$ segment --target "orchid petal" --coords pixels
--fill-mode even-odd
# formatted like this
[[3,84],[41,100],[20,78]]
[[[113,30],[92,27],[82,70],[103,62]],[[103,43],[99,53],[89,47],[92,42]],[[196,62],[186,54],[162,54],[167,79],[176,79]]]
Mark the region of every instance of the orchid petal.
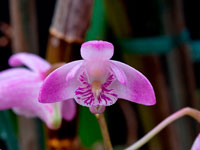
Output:
[[192,150],[200,150],[200,133],[195,140],[191,149]]
[[79,64],[83,62],[83,60],[78,60],[80,61],[75,61],[62,66],[50,74],[49,75],[44,81],[44,82],[40,91],[39,97],[39,101],[43,103],[48,103],[60,101],[70,99],[74,97],[74,93],[76,89],[80,83],[79,83],[78,79],[74,78],[67,81],[66,82],[66,77],[69,72],[70,72],[72,68]]
[[10,57],[9,62],[10,66],[14,67],[15,66],[25,65],[34,71],[43,75],[44,75],[45,72],[50,68],[50,64],[45,60],[36,55],[27,53],[17,53]]
[[17,100],[20,99],[24,99],[29,98],[30,100],[31,95],[34,96],[38,94],[36,91],[31,89],[35,88],[39,88],[40,84],[41,86],[41,81],[37,74],[34,73],[26,69],[20,68],[22,69],[9,69],[5,71],[0,72],[0,96],[1,102],[0,109],[6,109],[10,107],[13,107],[17,105],[19,105],[15,103],[15,101],[20,104],[21,103]]
[[115,89],[118,96],[120,98],[124,99],[141,104],[148,105],[153,105],[156,103],[154,91],[152,86],[146,77],[138,71],[131,67],[123,63],[116,61],[110,61],[113,63],[125,73],[128,82],[124,85],[119,82],[116,82],[112,84],[113,89]]
[[82,65],[82,63],[80,63],[78,64],[71,69],[67,75],[66,78],[67,81],[73,78],[75,77],[73,76],[75,76],[77,72],[80,68]]
[[74,116],[75,118],[76,112],[76,105],[73,99],[68,99],[70,100],[63,101],[62,104],[62,109],[61,107],[62,111],[62,115],[65,120],[69,121],[73,120]]
[[119,82],[123,84],[126,84],[127,80],[126,76],[123,70],[118,67],[113,63],[110,63],[111,68]]
[[108,42],[102,41],[88,41],[90,42],[86,42],[82,44],[81,49],[81,55],[83,59],[88,60],[98,60],[96,59],[104,60],[108,60],[112,57],[114,52],[114,48],[112,44]]
[[38,76],[38,75],[26,69],[8,69],[10,70],[2,71],[0,74],[0,110],[14,108],[14,111],[20,114],[31,117],[30,116],[31,112],[33,115],[31,116],[37,116],[44,121],[45,121],[48,126],[51,127],[50,116],[53,112],[50,104],[42,104],[37,101],[38,96],[40,87],[42,83],[42,82]]
[[23,68],[11,68],[13,69],[8,69],[0,72],[0,81],[9,80],[14,80],[18,78],[21,78],[23,76],[25,78],[30,78],[34,77],[32,78],[37,78],[37,76],[39,77],[37,73],[31,72],[30,70]]
[[16,107],[12,109],[17,115],[22,115],[28,118],[35,117],[36,117],[36,114],[35,114],[31,111],[29,109],[18,107]]

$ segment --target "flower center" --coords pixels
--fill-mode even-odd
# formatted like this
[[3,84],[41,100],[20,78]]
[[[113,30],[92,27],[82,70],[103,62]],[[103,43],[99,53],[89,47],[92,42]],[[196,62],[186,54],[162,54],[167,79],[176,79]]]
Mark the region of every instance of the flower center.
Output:
[[81,83],[80,87],[79,87],[76,89],[74,98],[76,101],[78,103],[84,106],[89,106],[87,107],[96,106],[94,107],[101,106],[106,106],[111,105],[115,103],[118,97],[114,89],[110,88],[110,86],[115,79],[115,76],[111,73],[108,75],[104,83],[98,80],[95,80],[90,83],[88,77],[84,71],[79,77],[79,79]]
[[102,90],[101,88],[101,84],[100,81],[96,80],[92,82],[91,86],[92,92],[95,98],[98,98]]

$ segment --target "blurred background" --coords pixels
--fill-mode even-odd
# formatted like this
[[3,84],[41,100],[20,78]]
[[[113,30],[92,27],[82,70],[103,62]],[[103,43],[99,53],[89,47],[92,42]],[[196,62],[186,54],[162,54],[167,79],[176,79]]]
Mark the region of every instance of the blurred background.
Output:
[[[105,40],[113,43],[115,48],[115,53],[113,59],[122,61],[134,67],[144,74],[150,81],[154,87],[158,103],[154,106],[144,106],[126,101],[121,100],[106,109],[106,117],[111,138],[114,149],[118,150],[123,149],[143,136],[162,120],[179,109],[187,106],[199,109],[200,67],[200,24],[199,20],[200,8],[199,10],[200,2],[195,0],[96,0],[0,0],[0,71],[9,68],[8,63],[8,58],[14,53],[25,51],[37,54],[46,59],[53,64],[57,62],[69,62],[75,60],[80,59],[80,46],[84,41],[93,40]],[[103,149],[101,133],[95,117],[89,112],[88,108],[83,107],[79,107],[77,115],[72,122],[63,121],[62,126],[58,131],[49,130],[39,119],[28,119],[20,116],[16,116],[12,111],[8,110],[0,112],[0,149],[5,150],[74,150],[78,149],[85,150],[99,150]],[[193,142],[199,131],[199,126],[196,121],[188,117],[184,117],[169,126],[162,131],[147,144],[140,149],[143,150],[186,150],[190,149]]]

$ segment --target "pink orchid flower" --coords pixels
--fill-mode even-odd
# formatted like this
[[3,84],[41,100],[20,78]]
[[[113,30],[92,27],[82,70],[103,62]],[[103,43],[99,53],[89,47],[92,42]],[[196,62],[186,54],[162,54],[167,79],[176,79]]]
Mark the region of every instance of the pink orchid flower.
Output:
[[195,140],[195,142],[194,142],[192,147],[191,150],[200,150],[200,133]]
[[49,128],[54,129],[58,128],[61,123],[62,117],[67,120],[72,120],[75,115],[76,111],[76,106],[73,100],[66,101],[62,103],[46,104],[39,103],[38,100],[39,91],[45,77],[45,75],[51,66],[49,63],[36,55],[32,54],[24,53],[19,53],[12,56],[9,60],[10,66],[17,66],[24,65],[30,68],[29,69],[23,68],[13,68],[0,72],[0,110],[3,110],[12,108],[15,113],[29,117],[37,116],[46,123]]
[[148,105],[153,105],[156,103],[154,91],[150,83],[145,76],[138,71],[131,67],[125,64],[118,61],[110,60],[114,52],[114,48],[112,44],[108,42],[102,41],[91,41],[84,43],[81,47],[81,55],[83,60],[74,61],[63,66],[57,69],[48,76],[45,80],[42,86],[39,97],[39,101],[43,103],[48,103],[66,100],[73,98],[81,105],[89,107],[92,113],[101,113],[104,111],[105,107],[113,104],[120,98],[124,99],[141,104]]

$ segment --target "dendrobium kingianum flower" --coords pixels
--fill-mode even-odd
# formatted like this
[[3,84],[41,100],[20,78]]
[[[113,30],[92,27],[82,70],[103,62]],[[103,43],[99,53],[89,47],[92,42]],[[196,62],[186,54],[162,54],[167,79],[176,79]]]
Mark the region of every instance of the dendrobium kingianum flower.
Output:
[[195,140],[191,149],[192,150],[200,150],[200,133]]
[[66,100],[73,98],[75,99],[75,101],[81,105],[89,107],[91,112],[96,113],[102,113],[106,106],[110,106],[116,102],[118,98],[120,98],[141,104],[148,105],[153,105],[156,103],[154,91],[150,83],[145,76],[138,71],[131,67],[125,64],[118,61],[110,60],[114,52],[114,48],[112,44],[108,42],[102,41],[88,41],[90,42],[83,43],[81,47],[81,55],[83,60],[74,61],[63,66],[57,69],[48,76],[45,80],[42,86],[39,97],[39,101],[43,103],[48,103]]
[[20,67],[8,69],[4,71],[0,72],[0,110],[11,109],[16,113],[22,115],[29,117],[37,116],[38,117],[45,122],[48,127],[52,129],[55,129],[59,127],[61,123],[62,117],[68,121],[72,120],[75,115],[76,111],[76,105],[73,100],[66,101],[61,103],[43,104],[38,102],[39,91],[45,77],[48,71],[52,67],[49,63],[38,56],[33,54],[23,53],[19,53],[14,55],[9,59],[9,63],[12,67],[24,65],[30,68],[26,68]]

